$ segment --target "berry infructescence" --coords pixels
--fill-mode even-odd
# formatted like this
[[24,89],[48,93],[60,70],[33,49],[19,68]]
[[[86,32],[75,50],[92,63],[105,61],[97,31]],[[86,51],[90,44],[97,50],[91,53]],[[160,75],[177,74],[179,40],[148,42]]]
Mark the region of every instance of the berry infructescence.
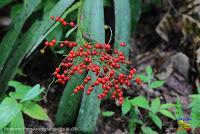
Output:
[[[54,75],[57,80],[55,82],[65,85],[71,78],[75,73],[81,74],[85,71],[86,72],[91,71],[97,76],[96,80],[92,81],[92,76],[87,76],[84,80],[81,85],[79,85],[74,89],[73,93],[76,94],[80,91],[87,90],[85,94],[90,95],[93,90],[95,86],[101,86],[103,91],[98,95],[98,99],[102,99],[106,97],[110,91],[111,93],[111,99],[117,100],[120,105],[123,103],[123,91],[122,87],[125,85],[130,88],[132,81],[134,81],[138,84],[141,84],[141,81],[138,77],[134,78],[134,74],[137,72],[135,68],[128,70],[122,67],[126,65],[131,63],[126,60],[124,53],[119,51],[116,49],[113,50],[113,54],[111,54],[112,49],[110,44],[103,44],[96,42],[90,43],[86,43],[83,45],[79,45],[75,42],[66,40],[62,41],[57,41],[54,39],[51,41],[47,41],[44,43],[45,47],[51,47],[59,43],[59,48],[67,47],[72,48],[69,53],[64,59],[60,65],[55,70]],[[51,19],[61,23],[64,26],[70,25],[69,26],[73,27],[76,25],[72,22],[68,23],[63,19],[59,17],[54,18],[52,15]],[[119,44],[122,48],[126,45],[123,41]],[[84,89],[86,84],[90,84],[88,89]],[[101,64],[95,64],[99,62]],[[123,70],[123,73],[119,72]]]

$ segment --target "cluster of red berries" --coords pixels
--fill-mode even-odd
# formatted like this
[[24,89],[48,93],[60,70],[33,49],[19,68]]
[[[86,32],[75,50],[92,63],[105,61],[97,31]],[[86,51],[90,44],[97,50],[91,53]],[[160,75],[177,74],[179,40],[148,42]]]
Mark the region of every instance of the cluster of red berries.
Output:
[[60,17],[56,17],[53,16],[49,17],[53,20],[54,20],[61,23],[64,27],[65,26],[70,25],[68,26],[74,27],[75,25],[75,23],[73,22],[69,22],[69,23],[64,20],[64,19]]
[[[59,45],[61,48],[65,46],[71,48],[77,46],[77,43],[75,42],[71,42],[67,40],[63,41],[59,41],[60,43],[60,45]],[[44,43],[45,47],[49,47],[47,46],[54,47],[52,46],[56,45],[57,42],[56,39],[51,40],[53,41],[47,41]]]
[[[123,96],[123,86],[130,87],[133,80],[138,84],[142,84],[140,78],[134,77],[135,72],[136,74],[136,70],[137,69],[133,68],[129,70],[123,67],[131,63],[126,60],[124,53],[114,49],[113,52],[110,44],[92,43],[86,43],[82,46],[78,46],[76,42],[71,42],[66,40],[64,41],[59,41],[60,45],[58,46],[62,47],[66,46],[71,48],[74,47],[55,70],[54,75],[57,80],[55,81],[63,85],[72,78],[71,77],[76,73],[80,74],[91,71],[96,75],[96,79],[92,79],[92,76],[87,76],[84,80],[81,85],[79,85],[74,89],[73,93],[76,94],[80,91],[84,91],[86,85],[89,84],[89,87],[86,92],[87,95],[90,95],[93,90],[95,90],[94,86],[101,86],[103,91],[98,96],[99,99],[103,99],[107,96],[110,91],[111,93],[111,99],[118,100],[118,104],[122,104],[124,99]],[[45,46],[50,46],[50,47],[55,45],[57,41],[55,40],[45,42]],[[63,19],[58,17],[54,20],[59,21],[63,24]],[[127,44],[122,41],[119,45],[123,47]],[[51,17],[53,19],[55,18]],[[122,72],[119,71],[124,71]]]

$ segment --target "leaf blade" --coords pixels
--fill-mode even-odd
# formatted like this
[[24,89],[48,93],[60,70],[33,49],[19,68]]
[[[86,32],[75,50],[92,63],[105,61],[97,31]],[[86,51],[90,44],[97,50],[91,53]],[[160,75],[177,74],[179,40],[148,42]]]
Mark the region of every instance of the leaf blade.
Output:
[[122,111],[122,115],[126,115],[131,109],[131,102],[126,98],[123,104],[122,105],[122,109],[121,107]]
[[[49,19],[50,16],[52,15],[57,16],[61,16],[66,9],[67,8],[75,1],[73,0],[61,0],[57,2],[57,3],[51,11],[44,15],[43,20],[44,21],[39,21],[37,20],[26,33],[22,38],[20,43],[16,45],[18,45],[17,49],[9,56],[14,57],[15,57],[15,59],[11,58],[8,60],[4,66],[5,70],[1,73],[0,78],[0,83],[4,83],[0,85],[1,90],[2,89],[6,89],[8,81],[13,78],[16,73],[17,69],[17,68],[23,59],[26,55],[32,48],[36,47],[41,43],[44,38],[43,37],[43,36],[47,30],[51,27],[54,22]],[[39,40],[39,44],[38,42]],[[42,40],[41,39],[42,37]]]
[[172,119],[175,120],[175,118],[173,114],[169,111],[167,110],[161,109],[159,112],[163,115]]
[[160,118],[156,115],[150,112],[149,115],[155,124],[161,129],[162,129],[162,122]]
[[[95,0],[97,1],[91,0],[84,0],[83,9],[83,30],[86,34],[90,33],[90,37],[95,40],[101,43],[104,43],[105,41],[104,21],[104,17],[103,2],[102,0]],[[84,133],[93,133],[95,129],[97,120],[98,119],[98,115],[100,112],[100,100],[97,99],[97,95],[99,94],[101,90],[100,86],[94,88],[94,90],[89,97],[86,94],[86,90],[87,90],[89,86],[88,84],[85,88],[83,95],[82,101],[78,117],[76,126],[81,129]],[[92,77],[92,81],[96,80],[96,75],[91,72],[89,72],[88,75],[90,75]],[[100,63],[96,63],[94,64],[98,64]]]
[[164,86],[162,85],[166,82],[164,81],[155,81],[150,84],[150,89],[158,88],[159,87]]
[[19,112],[20,114],[20,112],[22,108],[23,107],[19,104],[13,99],[9,97],[5,98],[2,102],[0,106],[0,130],[6,126],[7,125],[9,125],[7,124],[13,120],[11,119],[14,119]]
[[157,113],[159,111],[160,105],[160,99],[158,98],[154,99],[153,99],[151,103],[151,110],[153,114]]
[[0,51],[4,53],[1,53],[0,56],[0,74],[1,72],[2,71],[7,59],[11,52],[14,46],[14,44],[24,24],[26,20],[33,12],[39,4],[40,4],[41,0],[34,1],[28,0],[30,2],[26,2],[29,4],[25,6],[26,1],[25,3],[24,1],[24,5],[21,9],[21,10],[20,14],[15,16],[13,19],[13,23],[11,29],[7,32],[2,41],[0,45]]
[[16,116],[11,122],[9,126],[9,127],[13,129],[14,127],[14,132],[12,129],[11,132],[8,133],[20,134],[24,134],[25,133],[24,130],[25,126],[24,125],[24,121],[23,117],[22,112],[21,112],[16,115]]
[[49,121],[49,117],[48,116],[41,106],[36,103],[32,102],[28,101],[30,102],[24,102],[23,105],[23,110],[22,108],[23,113],[24,113],[29,116],[33,118],[38,120]]
[[38,84],[36,85],[29,90],[24,96],[20,102],[23,102],[28,100],[32,100],[42,93],[44,90],[44,88],[40,88],[40,85]]
[[145,109],[149,109],[149,101],[143,96],[139,96],[134,98],[131,100],[131,104],[134,106],[137,106]]

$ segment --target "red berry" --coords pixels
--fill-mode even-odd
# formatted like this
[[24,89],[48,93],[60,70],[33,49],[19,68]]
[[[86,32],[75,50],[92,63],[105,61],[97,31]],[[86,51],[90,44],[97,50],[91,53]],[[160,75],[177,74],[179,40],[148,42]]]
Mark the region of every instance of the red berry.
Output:
[[74,89],[74,94],[77,94],[78,93],[78,89]]
[[51,42],[49,42],[49,46],[51,47],[55,45]]
[[50,17],[53,21],[54,17],[54,16],[50,16]]
[[61,43],[60,46],[61,47],[63,47],[65,45]]
[[56,17],[56,21],[59,21],[60,19],[60,17]]
[[75,26],[74,22],[70,22],[69,24],[72,28],[73,27]]
[[191,133],[192,129],[190,128],[188,128],[186,129],[187,133]]
[[56,39],[52,39],[54,40],[50,41],[54,44],[56,44]]
[[86,93],[87,95],[91,95],[89,94],[91,93],[88,89]]
[[67,22],[65,21],[63,21],[62,24],[63,26],[67,26]]
[[47,40],[44,44],[46,45],[44,46],[48,46],[49,44],[49,42]]
[[121,42],[120,45],[121,46],[126,46],[125,42]]
[[61,19],[59,20],[61,23],[65,21],[64,20],[63,18],[59,18]]
[[135,80],[135,81],[137,84],[141,84],[142,82],[140,78],[138,76]]
[[130,74],[133,75],[136,71],[136,69],[134,68],[130,70]]
[[70,42],[66,40],[62,43],[65,45],[66,45]]

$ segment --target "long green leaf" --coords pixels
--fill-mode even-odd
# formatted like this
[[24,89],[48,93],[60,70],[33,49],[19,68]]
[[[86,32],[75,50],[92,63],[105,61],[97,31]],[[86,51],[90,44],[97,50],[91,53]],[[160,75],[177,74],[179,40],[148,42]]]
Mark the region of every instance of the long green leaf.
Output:
[[142,10],[142,0],[130,0],[131,8],[131,26],[132,32],[135,32],[137,25],[138,22],[140,18]]
[[71,125],[75,122],[78,112],[81,100],[82,93],[77,93],[79,94],[71,95],[73,94],[73,90],[75,89],[77,85],[81,84],[85,77],[85,75],[83,75],[75,74],[67,84],[65,88],[60,101],[59,104],[58,110],[56,116],[56,125],[62,125],[64,124]]
[[58,1],[54,8],[48,13],[44,16],[44,20],[40,21],[36,21],[27,32],[23,38],[22,37],[22,42],[19,44],[18,45],[17,49],[9,56],[15,58],[10,58],[4,67],[5,69],[2,73],[0,77],[0,89],[6,89],[8,81],[14,77],[16,73],[18,67],[22,60],[25,56],[34,46],[38,44],[38,40],[40,40],[39,44],[40,43],[42,42],[41,38],[52,25],[53,23],[55,23],[48,18],[52,15],[57,16],[61,16],[66,9],[75,1],[73,0],[62,0]]
[[[129,55],[130,42],[131,32],[130,33],[131,27],[131,19],[130,8],[130,4],[129,0],[114,0],[115,16],[115,41],[114,48],[118,49],[124,53],[127,58]],[[126,44],[126,46],[122,47],[118,44],[121,42],[125,42]]]
[[29,17],[39,4],[40,4],[41,0],[36,0],[38,1],[32,0],[28,0],[24,2],[24,6],[21,7],[21,11],[13,18],[13,22],[11,27],[10,29],[5,36],[2,41],[0,45],[1,46],[0,49],[0,75],[5,63],[13,48],[15,42],[17,38],[20,33],[23,26],[28,17]]
[[[81,84],[84,79],[86,75],[86,73],[85,73],[81,75],[80,74],[76,74],[73,76],[71,78],[70,82],[68,82],[65,88],[60,101],[58,109],[56,116],[56,125],[64,125],[62,124],[72,125],[76,120],[77,114],[78,116],[78,112],[80,105],[81,101],[82,93],[79,93],[75,95],[72,95],[73,91],[76,87],[77,86]],[[77,18],[78,27],[81,27],[81,22],[82,3],[80,2],[81,3],[77,3],[71,7],[76,6],[77,9],[79,4],[80,8],[79,6],[78,16],[77,14],[78,20]],[[81,42],[78,42],[78,41],[82,40],[81,36],[81,32],[80,29],[78,29],[76,41],[77,41],[79,45],[81,45]],[[81,59],[78,59],[78,63],[79,62]],[[76,8],[74,7],[74,9]]]
[[14,99],[8,97],[4,99],[0,106],[0,130],[10,123],[16,116],[18,114],[19,114],[22,108],[22,105],[17,103]]
[[4,7],[5,6],[11,2],[13,1],[11,0],[1,0],[0,3],[0,8]]
[[[93,39],[100,42],[100,43],[104,43],[105,39],[104,22],[104,18],[103,1],[101,0],[85,0],[83,6],[83,17],[82,15],[83,22],[83,26],[82,28],[85,33],[89,35]],[[93,133],[95,129],[97,120],[98,119],[98,115],[100,111],[100,102],[97,98],[97,95],[101,92],[101,88],[99,86],[94,88],[94,90],[89,97],[88,95],[87,97],[86,92],[87,90],[89,85],[88,84],[85,88],[79,113],[76,126],[83,132],[86,133]],[[92,81],[95,80],[96,80],[96,76],[91,72],[89,72],[88,75],[92,76]]]

